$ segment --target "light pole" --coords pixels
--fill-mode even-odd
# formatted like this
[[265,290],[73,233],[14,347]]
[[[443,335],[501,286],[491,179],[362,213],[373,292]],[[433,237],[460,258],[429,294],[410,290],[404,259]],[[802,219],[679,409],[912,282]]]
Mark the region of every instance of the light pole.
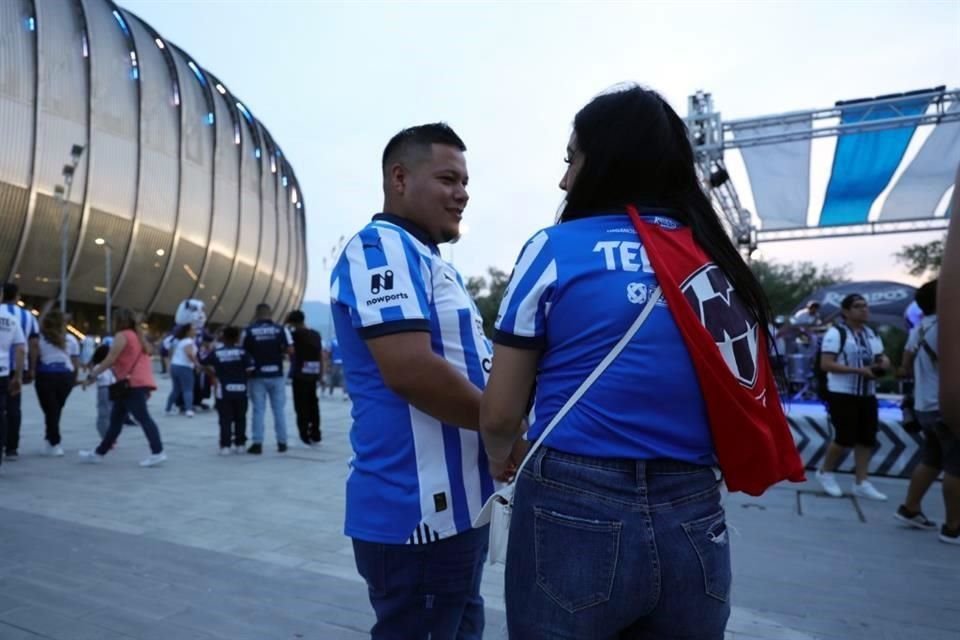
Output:
[[61,253],[60,276],[60,312],[66,314],[67,282],[68,225],[68,204],[75,170],[85,149],[83,145],[74,144],[71,149],[71,163],[64,165],[63,170],[64,186],[57,185],[54,190],[55,197],[61,199]]
[[106,292],[106,305],[105,310],[106,328],[105,335],[110,335],[112,330],[111,317],[111,309],[112,305],[111,294],[112,272],[111,264],[112,250],[112,246],[104,239],[99,237],[94,240],[96,245],[103,247],[105,252],[105,264],[106,278],[105,282]]

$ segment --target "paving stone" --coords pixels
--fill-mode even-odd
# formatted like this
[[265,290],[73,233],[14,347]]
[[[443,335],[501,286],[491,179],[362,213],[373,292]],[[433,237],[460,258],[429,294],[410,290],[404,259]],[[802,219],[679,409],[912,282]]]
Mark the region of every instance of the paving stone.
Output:
[[[75,450],[95,444],[95,395],[77,391],[69,397],[62,427],[67,456],[58,460],[41,456],[43,424],[33,389],[25,389],[21,460],[4,466],[0,480],[0,640],[86,640],[222,640],[353,639],[366,637],[373,620],[365,585],[356,573],[350,541],[343,536],[344,484],[349,456],[349,401],[322,396],[324,445],[314,450],[293,442],[287,455],[277,455],[269,423],[264,455],[218,457],[216,415],[209,411],[191,419],[161,416],[170,381],[160,376],[161,389],[149,400],[171,460],[157,469],[142,469],[136,464],[148,451],[140,428],[125,428],[118,446],[100,466],[80,465]],[[906,481],[877,478],[874,483],[891,498],[888,503],[828,499],[813,482],[775,487],[760,498],[734,494],[725,497],[734,567],[733,609],[727,640],[906,639],[944,640],[960,636],[960,600],[955,598],[960,558],[956,548],[938,543],[935,534],[899,528],[890,516],[906,490]],[[486,567],[482,585],[488,616],[486,638],[504,638],[503,567]],[[928,517],[943,520],[938,484],[924,504]],[[292,402],[288,402],[288,425],[294,438]],[[853,479],[839,473],[840,484],[847,489]]]

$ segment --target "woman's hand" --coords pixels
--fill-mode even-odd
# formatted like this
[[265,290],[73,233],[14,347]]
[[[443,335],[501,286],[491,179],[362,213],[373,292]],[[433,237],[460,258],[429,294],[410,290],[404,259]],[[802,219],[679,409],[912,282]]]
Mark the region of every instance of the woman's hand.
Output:
[[528,426],[526,419],[522,419],[520,434],[514,442],[511,451],[507,457],[499,460],[490,457],[488,452],[489,469],[492,477],[498,481],[503,482],[509,482],[513,480],[519,468],[529,449],[530,443],[522,437],[526,434]]

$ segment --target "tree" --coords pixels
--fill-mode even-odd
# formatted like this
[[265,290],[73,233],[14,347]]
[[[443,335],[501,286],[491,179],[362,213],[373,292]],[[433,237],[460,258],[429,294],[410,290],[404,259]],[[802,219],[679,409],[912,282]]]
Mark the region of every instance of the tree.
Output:
[[773,261],[753,260],[750,266],[759,281],[769,300],[774,315],[785,315],[804,302],[813,293],[822,288],[848,280],[849,266],[835,268],[826,266],[818,267],[810,262],[804,262],[784,264]]
[[931,278],[936,277],[940,270],[943,259],[945,242],[945,238],[925,243],[907,245],[894,255],[897,261],[906,265],[909,274],[918,277],[927,275]]
[[483,319],[484,329],[487,336],[492,337],[495,323],[501,301],[504,295],[509,279],[509,275],[501,270],[491,266],[487,271],[489,279],[482,276],[469,277],[465,285],[467,290],[475,301]]

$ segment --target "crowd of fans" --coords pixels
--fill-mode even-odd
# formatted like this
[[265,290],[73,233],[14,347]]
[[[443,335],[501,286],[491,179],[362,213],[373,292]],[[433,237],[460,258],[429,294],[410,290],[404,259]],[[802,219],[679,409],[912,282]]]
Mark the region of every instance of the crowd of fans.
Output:
[[[22,425],[22,396],[24,389],[34,385],[45,426],[43,455],[64,457],[60,422],[67,399],[78,388],[95,387],[96,431],[101,441],[95,449],[78,451],[82,462],[100,463],[114,446],[124,426],[140,425],[151,449],[141,466],[156,466],[167,460],[159,426],[150,413],[147,401],[156,390],[155,356],[159,356],[161,374],[171,377],[171,392],[166,396],[164,417],[193,416],[212,407],[205,401],[211,399],[220,421],[219,454],[262,454],[266,404],[271,403],[278,453],[288,450],[285,416],[286,387],[291,385],[299,437],[306,446],[317,447],[322,440],[318,392],[326,388],[332,395],[336,386],[343,386],[339,348],[335,339],[325,348],[320,334],[306,325],[302,310],[291,311],[284,326],[273,322],[271,307],[259,304],[255,321],[245,328],[222,326],[214,335],[188,325],[177,326],[159,340],[151,341],[145,334],[135,312],[121,308],[114,314],[113,333],[97,343],[91,335],[79,340],[68,329],[66,317],[56,308],[37,315],[21,303],[17,284],[5,283],[0,311],[0,464],[19,460]],[[247,446],[248,404],[253,406],[252,442]]]

